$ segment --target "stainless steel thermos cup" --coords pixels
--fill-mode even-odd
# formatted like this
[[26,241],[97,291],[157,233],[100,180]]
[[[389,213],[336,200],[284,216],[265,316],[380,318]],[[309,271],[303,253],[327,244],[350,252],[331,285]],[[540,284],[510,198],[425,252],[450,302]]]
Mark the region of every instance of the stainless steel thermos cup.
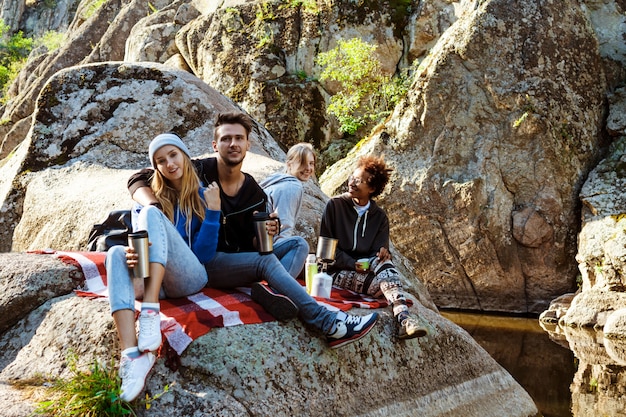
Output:
[[133,248],[138,257],[138,261],[136,265],[133,269],[133,276],[136,278],[145,278],[149,277],[149,247],[148,232],[144,230],[145,231],[138,231],[129,233],[128,238],[129,247]]
[[262,255],[269,254],[273,252],[273,236],[268,233],[266,226],[266,222],[274,220],[278,222],[278,228],[280,232],[280,220],[276,217],[274,218],[270,217],[270,214],[266,212],[258,212],[253,215],[253,217],[255,232],[257,240],[257,244],[258,252]]

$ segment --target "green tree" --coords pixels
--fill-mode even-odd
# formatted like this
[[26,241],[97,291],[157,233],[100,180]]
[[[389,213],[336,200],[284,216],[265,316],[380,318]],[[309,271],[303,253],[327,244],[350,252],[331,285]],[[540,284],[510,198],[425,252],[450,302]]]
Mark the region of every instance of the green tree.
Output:
[[0,90],[4,99],[5,91],[7,86],[17,75],[22,68],[29,54],[33,47],[33,39],[23,36],[22,30],[12,35],[10,33],[10,27],[0,20]]
[[19,73],[24,66],[31,51],[36,47],[43,46],[49,51],[53,51],[61,46],[64,40],[64,35],[54,31],[48,31],[36,39],[25,37],[21,31],[11,35],[10,32],[10,27],[0,20],[0,103],[4,103],[7,99],[6,94],[7,89]]
[[390,114],[392,108],[407,91],[405,79],[401,77],[393,77],[382,73],[380,61],[375,57],[376,45],[365,42],[359,38],[355,38],[348,40],[340,40],[336,48],[318,55],[317,62],[323,69],[320,75],[320,81],[328,80],[339,83],[340,87],[339,91],[331,97],[330,103],[326,112],[333,115],[340,121],[340,129],[344,132],[354,136],[358,129],[373,122],[377,123]]

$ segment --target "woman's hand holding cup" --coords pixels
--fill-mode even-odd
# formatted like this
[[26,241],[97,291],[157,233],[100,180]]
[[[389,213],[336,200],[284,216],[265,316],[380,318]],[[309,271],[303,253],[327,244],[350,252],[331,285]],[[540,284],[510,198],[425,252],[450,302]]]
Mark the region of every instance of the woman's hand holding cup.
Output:
[[125,247],[126,257],[127,266],[131,269],[132,269],[137,265],[138,261],[138,256],[134,249],[132,247],[128,246],[129,247]]
[[203,194],[205,202],[207,209],[212,210],[219,211],[221,208],[220,190],[218,184],[214,181],[205,188],[204,189]]
[[276,235],[280,233],[280,221],[278,218],[278,214],[276,211],[269,214],[271,221],[266,222],[266,227],[269,235],[272,236]]

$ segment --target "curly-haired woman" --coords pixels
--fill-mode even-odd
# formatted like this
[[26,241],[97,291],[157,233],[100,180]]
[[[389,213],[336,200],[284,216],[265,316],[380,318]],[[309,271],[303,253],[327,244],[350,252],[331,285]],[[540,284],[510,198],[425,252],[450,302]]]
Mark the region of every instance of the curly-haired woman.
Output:
[[329,266],[329,272],[333,277],[333,285],[377,297],[382,294],[392,307],[397,324],[399,338],[406,339],[425,336],[427,331],[418,318],[410,314],[398,271],[393,264],[389,250],[389,222],[386,214],[373,199],[382,193],[389,180],[391,171],[382,158],[371,156],[363,156],[359,160],[355,169],[348,179],[348,192],[330,199],[327,204],[321,221],[320,236],[338,239],[335,262]]

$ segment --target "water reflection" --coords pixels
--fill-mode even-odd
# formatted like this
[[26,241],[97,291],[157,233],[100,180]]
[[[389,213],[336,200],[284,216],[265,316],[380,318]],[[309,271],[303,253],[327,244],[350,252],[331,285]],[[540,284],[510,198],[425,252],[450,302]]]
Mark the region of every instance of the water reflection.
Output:
[[[548,333],[543,330],[536,318],[505,317],[492,315],[451,312],[442,312],[442,315],[466,330],[498,363],[504,367],[529,394],[544,417],[572,417],[572,396],[570,389],[576,370],[576,360],[565,339],[553,341]],[[603,414],[575,414],[576,417],[585,416],[603,416]]]
[[619,417],[626,416],[624,403],[626,395],[626,341],[606,339],[601,331],[554,326],[541,325],[554,341],[567,344],[579,361],[578,368],[571,384],[572,408],[572,414],[576,417],[591,417],[602,416]]

